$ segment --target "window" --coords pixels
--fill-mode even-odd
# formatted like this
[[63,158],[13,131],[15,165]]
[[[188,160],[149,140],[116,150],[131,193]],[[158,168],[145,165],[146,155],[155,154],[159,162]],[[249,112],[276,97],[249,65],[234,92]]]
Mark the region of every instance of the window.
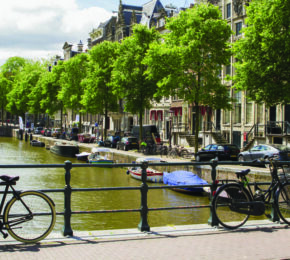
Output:
[[226,75],[231,75],[231,57],[229,60],[229,64],[227,65],[226,66]]
[[256,111],[257,117],[257,123],[259,124],[263,123],[263,114],[264,116],[263,109],[263,105],[261,104],[257,104],[257,113]]
[[241,35],[242,26],[242,22],[238,22],[237,24],[236,22],[236,36]]
[[253,123],[253,103],[249,100],[247,100],[246,103],[246,124],[250,124]]
[[226,17],[229,18],[231,17],[231,3],[229,3],[228,5],[227,3],[226,9],[227,7],[226,12]]
[[234,92],[234,98],[236,101],[234,104],[234,113],[233,117],[234,116],[233,120],[234,124],[242,123],[241,122],[241,91],[237,91],[239,92]]

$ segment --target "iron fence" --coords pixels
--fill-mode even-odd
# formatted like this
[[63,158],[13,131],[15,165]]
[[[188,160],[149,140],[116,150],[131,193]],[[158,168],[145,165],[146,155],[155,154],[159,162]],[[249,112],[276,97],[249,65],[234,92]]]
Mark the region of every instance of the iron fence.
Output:
[[[64,176],[65,180],[65,187],[62,189],[40,189],[39,191],[46,193],[64,193],[64,211],[55,213],[58,215],[63,215],[64,219],[63,236],[73,236],[73,231],[71,227],[71,215],[76,214],[111,213],[130,212],[140,212],[140,222],[137,227],[141,231],[150,231],[150,227],[148,221],[148,211],[167,210],[189,209],[194,208],[210,208],[210,215],[207,223],[212,226],[218,226],[218,221],[212,212],[212,206],[211,202],[214,194],[220,184],[216,180],[217,176],[216,169],[217,165],[238,165],[261,166],[268,163],[266,162],[252,163],[254,162],[219,162],[213,160],[209,162],[166,162],[154,163],[154,166],[178,166],[183,167],[185,166],[190,167],[207,165],[211,166],[211,182],[207,185],[178,185],[173,188],[210,187],[210,201],[209,205],[178,206],[172,207],[168,207],[148,208],[147,199],[147,194],[149,190],[158,189],[171,189],[174,187],[169,185],[153,186],[148,186],[146,182],[147,176],[146,170],[150,164],[147,161],[140,164],[136,163],[92,164],[73,164],[69,161],[67,161],[63,164],[42,164],[34,165],[30,164],[24,165],[25,164],[17,165],[0,165],[0,168],[17,168],[21,169],[26,168],[64,168],[65,172]],[[71,176],[70,170],[77,167],[82,168],[92,167],[107,168],[134,167],[142,167],[142,174],[141,185],[137,187],[110,187],[88,188],[72,188],[70,184]],[[109,191],[115,190],[140,190],[141,197],[140,195],[141,204],[140,208],[136,209],[101,210],[83,211],[72,211],[71,206],[71,198],[73,192]],[[258,182],[259,185],[266,185],[271,184],[268,182]],[[281,162],[281,164],[290,164],[290,162]],[[275,208],[273,207],[273,214],[275,214]],[[254,185],[256,183],[250,183],[250,185]],[[278,220],[273,218],[273,222]],[[1,190],[0,194],[3,193]]]

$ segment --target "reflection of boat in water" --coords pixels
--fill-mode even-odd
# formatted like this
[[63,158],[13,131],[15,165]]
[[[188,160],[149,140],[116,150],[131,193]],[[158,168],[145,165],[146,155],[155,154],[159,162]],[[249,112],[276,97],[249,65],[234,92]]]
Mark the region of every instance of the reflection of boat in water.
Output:
[[[206,185],[209,183],[208,182],[204,180],[197,175],[191,172],[182,170],[178,170],[180,171],[174,171],[170,173],[166,172],[164,172],[163,179],[163,183],[169,185],[175,186],[180,185]],[[178,188],[173,188],[174,190],[187,193],[200,193],[205,191],[203,187],[192,187],[182,188],[176,187]]]
[[[140,164],[143,162],[147,162],[149,163],[151,167],[148,167],[147,170],[147,181],[157,183],[162,183],[163,181],[163,172],[159,170],[156,170],[152,168],[152,164],[157,163],[164,162],[166,161],[159,159],[161,158],[153,158],[155,157],[150,158],[140,157],[142,158],[137,158],[136,163]],[[142,171],[141,167],[136,167],[129,167],[127,171],[127,174],[130,174],[130,176],[136,179],[141,180],[142,178]]]
[[106,148],[92,148],[92,152],[88,157],[88,162],[93,164],[106,163],[114,163],[114,161],[113,159],[109,159],[109,156],[111,153],[110,149]]
[[78,160],[84,161],[88,161],[88,156],[92,154],[87,152],[81,152],[83,153],[75,154],[75,156],[76,156]]
[[45,143],[37,140],[31,140],[30,145],[32,146],[41,147],[45,147]]
[[78,145],[71,144],[64,142],[58,142],[51,146],[50,149],[51,152],[61,156],[68,157],[75,157],[75,155],[79,153],[79,149]]

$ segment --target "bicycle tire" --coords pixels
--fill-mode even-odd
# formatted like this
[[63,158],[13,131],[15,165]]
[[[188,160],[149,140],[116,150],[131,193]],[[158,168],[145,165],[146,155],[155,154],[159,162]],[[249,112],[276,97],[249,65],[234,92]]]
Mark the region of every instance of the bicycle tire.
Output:
[[289,225],[290,225],[290,183],[285,183],[277,192],[277,197],[276,201],[277,209],[279,215],[283,221]]
[[189,158],[189,154],[188,150],[185,149],[181,151],[181,157],[184,158]]
[[230,229],[235,229],[245,224],[248,219],[250,215],[244,213],[240,213],[233,210],[233,202],[247,202],[251,201],[251,197],[248,191],[238,184],[227,184],[220,187],[217,191],[213,199],[212,206],[213,204],[213,212],[217,218],[219,223],[224,227]]
[[[20,200],[14,197],[8,202],[5,208],[4,215],[4,222],[8,232],[13,238],[21,242],[26,243],[34,243],[38,242],[46,237],[52,230],[54,226],[56,220],[56,216],[55,207],[53,201],[46,195],[40,192],[36,191],[28,191],[20,193]],[[29,212],[22,202],[23,201],[32,213],[32,219],[24,221],[19,221],[19,217],[23,217],[27,218],[29,216]]]
[[171,150],[170,152],[169,150],[168,156],[169,158],[173,158],[173,159],[177,157],[177,152],[175,150]]

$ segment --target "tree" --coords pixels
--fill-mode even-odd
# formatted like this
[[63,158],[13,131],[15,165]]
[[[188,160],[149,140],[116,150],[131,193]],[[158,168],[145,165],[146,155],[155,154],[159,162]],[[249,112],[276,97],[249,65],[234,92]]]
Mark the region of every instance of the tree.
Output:
[[29,60],[15,76],[13,82],[13,86],[12,90],[8,94],[8,100],[7,109],[12,113],[20,115],[24,118],[25,113],[31,109],[29,104],[31,96],[31,92],[36,85],[41,74],[45,70],[44,65],[37,61]]
[[199,106],[209,106],[214,109],[218,109],[222,108],[229,109],[231,100],[228,94],[228,90],[226,86],[222,84],[219,76],[222,65],[227,64],[231,54],[228,41],[231,34],[231,30],[226,21],[222,19],[219,8],[209,4],[200,4],[179,13],[178,17],[173,17],[167,20],[166,27],[169,31],[164,37],[164,42],[152,44],[145,60],[148,67],[147,73],[149,78],[158,80],[158,96],[172,96],[176,95],[194,106],[196,112],[195,135],[195,153],[198,149],[199,120],[200,115]]
[[81,53],[68,60],[63,63],[64,70],[61,74],[60,81],[61,85],[61,89],[57,97],[63,102],[65,108],[69,108],[75,111],[80,114],[79,130],[81,131],[82,126],[81,125],[81,114],[84,107],[81,102],[83,93],[84,95],[84,90],[81,84],[82,80],[86,77],[87,73],[88,61],[88,54],[84,53]]
[[3,126],[4,120],[4,111],[8,102],[7,97],[7,95],[9,92],[12,84],[11,81],[10,81],[4,77],[3,73],[0,73],[0,102],[1,110],[2,124]]
[[119,96],[125,100],[124,110],[139,115],[139,123],[140,129],[139,133],[140,141],[142,136],[142,121],[144,112],[147,107],[148,110],[151,106],[151,102],[157,90],[156,80],[147,78],[144,73],[148,67],[143,62],[147,51],[151,43],[159,40],[159,33],[154,28],[149,30],[146,26],[140,25],[135,25],[133,28],[133,35],[124,39],[121,44],[118,53],[118,57],[115,63],[113,73],[113,78],[114,92]]
[[39,86],[41,87],[43,98],[40,104],[42,109],[51,116],[56,113],[54,112],[60,111],[61,115],[61,125],[62,127],[64,105],[62,100],[58,99],[58,96],[61,89],[61,85],[60,80],[61,76],[64,71],[63,61],[59,60],[56,66],[53,66],[51,72],[48,71],[42,75],[41,79],[39,81]]
[[117,51],[120,43],[115,42],[111,42],[105,41],[95,46],[90,50],[89,54],[89,58],[88,73],[86,78],[82,83],[84,90],[84,94],[81,101],[84,106],[86,111],[92,113],[97,113],[105,115],[105,125],[104,138],[106,138],[107,134],[108,123],[106,119],[109,111],[113,112],[118,110],[118,101],[117,96],[113,93],[113,89],[111,85],[111,75],[117,55]]
[[13,81],[15,77],[23,68],[27,62],[28,61],[24,58],[15,56],[16,57],[11,57],[1,66],[1,70],[4,76],[5,77],[9,80]]
[[246,10],[248,19],[246,20],[247,26],[242,31],[244,35],[234,45],[234,53],[237,61],[235,64],[236,69],[234,78],[235,88],[246,91],[248,97],[257,102],[265,102],[269,107],[280,103],[285,104],[290,102],[290,45],[290,0],[270,0],[266,1],[260,0],[252,0]]

